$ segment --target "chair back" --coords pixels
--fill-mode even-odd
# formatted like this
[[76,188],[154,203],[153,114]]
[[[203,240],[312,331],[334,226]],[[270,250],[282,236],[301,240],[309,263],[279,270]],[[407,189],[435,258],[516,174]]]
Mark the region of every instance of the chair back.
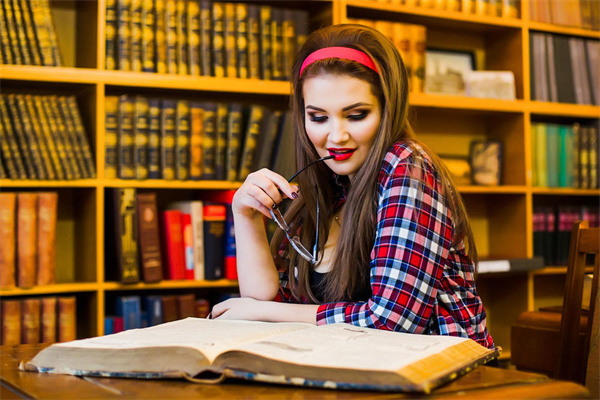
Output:
[[584,277],[586,273],[586,260],[588,254],[593,254],[594,261],[593,276],[590,300],[588,324],[585,337],[584,350],[585,355],[589,354],[590,342],[595,304],[598,293],[598,281],[600,242],[599,228],[589,228],[588,221],[578,221],[574,225],[571,235],[567,273],[565,285],[565,291],[560,330],[560,341],[559,356],[554,375],[556,379],[570,380],[584,383],[586,374],[587,356],[582,359],[577,357],[578,336],[583,296]]

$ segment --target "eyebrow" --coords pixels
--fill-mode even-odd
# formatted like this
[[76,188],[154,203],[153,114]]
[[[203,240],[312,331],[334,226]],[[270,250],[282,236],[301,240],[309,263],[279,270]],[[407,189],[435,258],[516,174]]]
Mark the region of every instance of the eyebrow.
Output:
[[[347,106],[342,109],[342,111],[347,111],[354,108],[362,106],[372,106],[372,104],[363,102],[360,102]],[[326,110],[323,109],[315,106],[309,105],[308,105],[304,108],[309,109],[311,109],[317,111],[325,112]]]

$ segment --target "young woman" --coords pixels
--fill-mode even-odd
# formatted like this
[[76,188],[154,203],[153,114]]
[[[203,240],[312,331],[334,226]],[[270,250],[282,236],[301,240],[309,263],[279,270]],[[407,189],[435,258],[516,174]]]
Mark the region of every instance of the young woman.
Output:
[[[486,347],[494,347],[486,326],[486,314],[475,287],[474,277],[477,255],[473,237],[460,196],[438,157],[415,138],[408,121],[408,83],[406,70],[399,53],[390,41],[375,30],[357,25],[335,25],[313,32],[298,54],[292,72],[293,93],[291,103],[294,121],[296,163],[299,173],[293,182],[266,168],[250,174],[234,196],[233,206],[239,281],[241,297],[230,299],[214,306],[211,317],[271,321],[295,321],[322,324],[342,322],[373,328],[415,333],[451,335],[469,337]],[[280,227],[269,246],[262,215],[276,220]],[[286,197],[292,201],[284,217],[279,212],[279,205]],[[287,279],[281,279],[278,270],[287,272]]]

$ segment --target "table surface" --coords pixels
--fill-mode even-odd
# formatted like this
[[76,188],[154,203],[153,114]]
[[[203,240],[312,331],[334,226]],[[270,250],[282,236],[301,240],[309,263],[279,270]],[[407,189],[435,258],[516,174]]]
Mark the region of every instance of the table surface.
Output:
[[195,399],[204,398],[233,400],[237,399],[252,400],[291,398],[295,400],[312,399],[340,400],[349,398],[371,400],[414,398],[429,399],[461,399],[466,398],[489,399],[552,399],[589,398],[589,393],[583,386],[570,382],[551,380],[542,375],[512,370],[482,366],[438,389],[426,396],[407,393],[398,393],[367,391],[352,391],[306,388],[278,385],[273,385],[237,380],[229,380],[217,385],[197,384],[181,380],[148,380],[80,377],[19,371],[18,366],[19,362],[29,360],[48,344],[36,344],[32,345],[0,345],[0,398],[5,400],[26,398],[41,399],[130,399],[134,398],[143,399]]

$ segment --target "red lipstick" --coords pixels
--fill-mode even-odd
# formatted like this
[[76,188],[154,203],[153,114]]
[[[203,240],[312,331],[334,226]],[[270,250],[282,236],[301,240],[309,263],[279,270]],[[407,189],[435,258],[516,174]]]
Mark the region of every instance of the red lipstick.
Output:
[[356,150],[357,149],[347,148],[328,148],[329,154],[333,156],[335,161],[343,161],[348,159],[353,155]]

